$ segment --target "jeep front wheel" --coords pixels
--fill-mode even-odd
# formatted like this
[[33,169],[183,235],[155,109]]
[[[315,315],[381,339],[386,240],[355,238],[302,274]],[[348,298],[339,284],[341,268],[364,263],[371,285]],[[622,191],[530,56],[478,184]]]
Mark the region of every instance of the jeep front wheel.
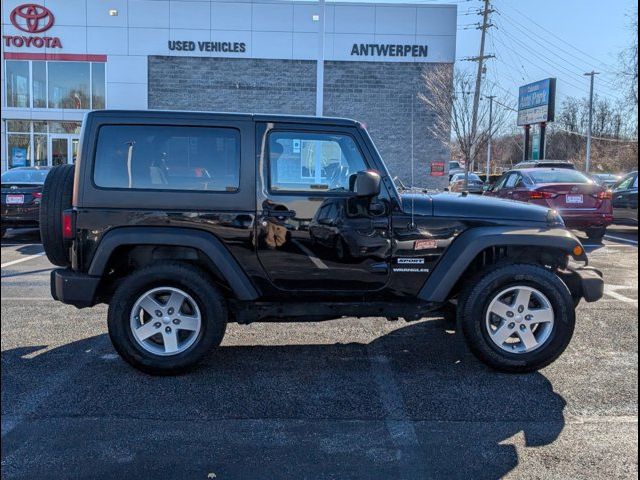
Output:
[[569,290],[562,280],[552,272],[540,266],[525,264],[497,266],[472,280],[462,293],[462,309],[459,313],[459,320],[466,340],[473,353],[481,360],[497,370],[516,373],[533,371],[549,365],[565,350],[573,334],[575,322],[574,302]]
[[110,301],[108,319],[109,335],[115,348],[122,357],[134,367],[151,374],[175,374],[190,369],[222,341],[227,323],[227,311],[224,299],[218,290],[213,286],[204,272],[188,264],[172,262],[142,268],[123,280]]

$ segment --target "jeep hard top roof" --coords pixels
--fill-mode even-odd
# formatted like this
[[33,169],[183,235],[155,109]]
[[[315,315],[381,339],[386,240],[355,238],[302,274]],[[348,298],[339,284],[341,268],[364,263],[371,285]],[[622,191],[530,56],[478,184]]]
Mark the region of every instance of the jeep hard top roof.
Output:
[[197,111],[161,110],[95,110],[87,113],[87,115],[96,118],[117,118],[121,119],[146,117],[155,119],[169,117],[186,119],[227,120],[263,122],[298,123],[324,125],[353,126],[361,128],[364,126],[359,122],[351,119],[335,117],[322,117],[298,115],[269,114],[257,113],[232,113]]

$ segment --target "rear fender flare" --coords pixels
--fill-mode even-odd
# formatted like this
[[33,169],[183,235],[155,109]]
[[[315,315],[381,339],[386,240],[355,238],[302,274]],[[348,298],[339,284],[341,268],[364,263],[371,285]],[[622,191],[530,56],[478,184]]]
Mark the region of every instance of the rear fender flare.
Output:
[[505,247],[512,246],[552,248],[563,251],[572,256],[575,260],[587,262],[587,258],[584,253],[578,257],[573,256],[573,249],[577,246],[583,247],[579,240],[568,230],[556,228],[542,229],[503,227],[477,227],[462,233],[451,245],[446,251],[421,289],[418,296],[420,300],[431,302],[445,302],[448,298],[450,293],[464,273],[478,255],[484,250],[491,247]]
[[130,245],[134,246],[149,245],[190,247],[200,251],[209,258],[229,285],[238,300],[254,300],[259,298],[259,293],[239,264],[220,240],[210,233],[187,228],[146,227],[119,227],[107,232],[99,243],[88,271],[88,275],[99,277],[103,275],[114,251],[119,247]]

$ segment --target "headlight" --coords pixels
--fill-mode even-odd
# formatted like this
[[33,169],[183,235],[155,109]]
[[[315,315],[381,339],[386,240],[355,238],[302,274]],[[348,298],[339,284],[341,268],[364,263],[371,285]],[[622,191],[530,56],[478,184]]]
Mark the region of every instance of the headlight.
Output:
[[559,213],[555,210],[549,210],[547,216],[547,222],[550,226],[559,227],[565,227],[565,224],[563,219]]

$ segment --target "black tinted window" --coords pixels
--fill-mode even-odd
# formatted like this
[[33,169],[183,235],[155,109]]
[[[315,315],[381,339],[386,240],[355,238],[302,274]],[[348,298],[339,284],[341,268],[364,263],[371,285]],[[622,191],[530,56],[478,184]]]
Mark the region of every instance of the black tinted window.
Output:
[[224,128],[168,126],[124,126],[104,126],[100,128],[95,162],[94,181],[99,187],[118,188],[221,191],[236,191],[239,186],[240,152],[240,133],[234,129]]

